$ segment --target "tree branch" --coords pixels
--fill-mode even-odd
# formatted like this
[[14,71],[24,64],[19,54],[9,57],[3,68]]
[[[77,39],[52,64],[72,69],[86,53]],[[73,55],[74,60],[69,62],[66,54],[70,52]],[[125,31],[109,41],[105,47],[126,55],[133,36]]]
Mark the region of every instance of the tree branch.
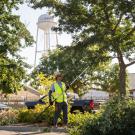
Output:
[[135,31],[135,25],[132,30],[126,35],[129,36]]
[[135,32],[135,25],[130,32],[126,35],[125,35],[123,39],[130,36],[130,35],[134,33],[132,32]]
[[119,18],[117,23],[112,31],[113,31],[113,34],[115,34],[115,32],[120,23],[122,18],[124,14],[122,12]]
[[103,89],[99,88],[91,87],[88,89],[94,90],[103,91]]
[[126,64],[126,67],[130,66],[134,64],[135,64],[135,61],[133,61],[128,64]]
[[104,10],[103,8],[105,15],[106,19],[109,25],[111,22],[109,18],[109,16],[106,8],[107,8],[106,0],[104,2]]

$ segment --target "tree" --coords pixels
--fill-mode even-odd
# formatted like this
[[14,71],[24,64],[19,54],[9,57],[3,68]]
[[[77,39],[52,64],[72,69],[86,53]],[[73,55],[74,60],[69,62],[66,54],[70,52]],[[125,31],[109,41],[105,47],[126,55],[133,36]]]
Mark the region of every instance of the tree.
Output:
[[109,59],[106,59],[107,53],[105,56],[105,54],[101,56],[104,61],[100,62],[100,65],[99,63],[93,55],[93,59],[89,60],[89,55],[91,59],[93,54],[92,52],[93,48],[92,50],[88,49],[84,50],[85,49],[78,51],[80,52],[76,52],[73,46],[69,46],[71,47],[60,47],[52,52],[51,51],[47,57],[45,56],[41,58],[41,62],[40,63],[35,69],[32,73],[31,78],[33,78],[33,84],[38,83],[40,82],[36,80],[36,79],[40,73],[45,76],[49,76],[54,74],[54,72],[58,69],[61,71],[64,76],[64,83],[65,81],[68,85],[69,84],[80,74],[84,71],[89,64],[89,67],[81,77],[75,81],[73,85],[71,87],[75,93],[82,94],[93,88],[96,89],[103,90],[113,93],[111,92],[116,93],[118,89],[118,80],[117,76],[119,71],[117,67],[118,66],[114,66],[110,65]]
[[[135,1],[133,0],[67,0],[63,2],[60,0],[39,0],[41,1],[30,0],[30,3],[32,3],[34,8],[36,8],[49,7],[54,15],[59,17],[59,26],[54,30],[65,31],[66,31],[75,35],[74,37],[74,41],[77,45],[82,47],[82,49],[88,46],[92,46],[96,43],[99,47],[101,51],[108,52],[112,58],[116,58],[118,62],[119,66],[119,90],[120,96],[126,95],[126,68],[135,63],[135,58],[134,54],[135,50]],[[126,59],[128,62],[127,64],[125,61]]]
[[118,65],[116,64],[110,64],[108,65],[104,65],[100,66],[96,69],[97,70],[93,72],[90,77],[91,83],[92,84],[94,85],[94,88],[101,90],[107,91],[108,92],[112,95],[117,95],[118,93],[119,84],[118,79],[118,71],[119,73]]
[[16,8],[17,9],[19,4],[22,4],[23,1],[21,0],[12,0],[14,1],[8,0],[1,0],[0,3],[0,91],[4,93],[8,93],[15,92],[20,89],[21,85],[21,81],[25,78],[25,71],[24,67],[28,67],[28,64],[26,64],[18,53],[21,49],[31,45],[33,43],[33,39],[29,32],[26,28],[24,24],[20,21],[20,17],[12,14],[12,10]]

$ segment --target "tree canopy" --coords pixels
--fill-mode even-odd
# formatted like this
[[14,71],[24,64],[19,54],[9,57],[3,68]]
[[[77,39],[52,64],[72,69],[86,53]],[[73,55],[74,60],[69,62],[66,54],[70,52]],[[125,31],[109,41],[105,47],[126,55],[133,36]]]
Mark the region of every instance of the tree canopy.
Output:
[[[112,58],[116,58],[118,62],[119,66],[119,92],[121,96],[126,94],[126,68],[131,65],[135,63],[135,54],[134,56],[135,48],[135,1],[133,0],[67,0],[63,1],[59,0],[39,0],[41,1],[30,0],[31,5],[32,3],[33,8],[37,8],[48,7],[55,16],[59,17],[59,23],[58,28],[54,29],[60,31],[65,31],[74,35],[74,42],[77,46],[81,46],[82,50],[88,46],[92,46],[96,44],[98,45],[100,49],[99,54],[102,52],[107,52]],[[100,62],[101,60],[100,55],[96,55],[99,59]],[[127,60],[128,62],[124,61]]]
[[[107,54],[105,56],[105,54],[101,56],[104,61],[103,60],[99,63],[93,55],[92,53],[93,49],[88,48],[84,50],[85,49],[76,52],[74,48],[75,46],[72,46],[68,47],[60,47],[55,50],[50,52],[47,56],[43,56],[40,63],[39,64],[34,70],[31,75],[31,78],[33,78],[32,84],[38,86],[37,82],[39,82],[37,79],[40,73],[44,74],[44,76],[48,76],[53,75],[56,70],[60,70],[62,73],[64,77],[64,82],[69,85],[69,84],[85,70],[85,71],[74,83],[71,87],[75,93],[82,94],[86,92],[91,89],[95,89],[107,91],[113,93],[119,92],[118,91],[118,66],[110,65],[110,60],[106,58]],[[91,60],[88,59],[91,58]],[[88,68],[87,69],[87,70],[84,69]]]
[[7,93],[15,92],[20,89],[22,80],[25,76],[25,71],[24,67],[28,67],[28,66],[23,60],[19,54],[19,53],[21,50],[21,49],[31,45],[33,42],[33,38],[28,30],[27,30],[25,25],[20,21],[20,17],[16,15],[13,15],[13,9],[18,9],[18,5],[23,3],[22,2],[24,1],[20,0],[12,0],[14,1],[8,0],[1,0],[0,3],[0,92]]

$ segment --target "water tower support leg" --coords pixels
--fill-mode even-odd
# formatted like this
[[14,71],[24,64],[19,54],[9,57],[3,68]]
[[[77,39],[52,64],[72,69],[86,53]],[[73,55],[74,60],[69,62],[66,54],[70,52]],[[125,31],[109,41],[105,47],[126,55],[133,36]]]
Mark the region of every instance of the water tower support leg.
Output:
[[45,54],[47,49],[46,46],[46,33],[44,31],[44,54]]
[[38,38],[38,32],[39,30],[37,26],[37,28],[36,41],[35,54],[34,67],[35,69],[36,65],[36,61],[37,55],[37,50]]
[[58,36],[56,31],[56,49],[58,46]]

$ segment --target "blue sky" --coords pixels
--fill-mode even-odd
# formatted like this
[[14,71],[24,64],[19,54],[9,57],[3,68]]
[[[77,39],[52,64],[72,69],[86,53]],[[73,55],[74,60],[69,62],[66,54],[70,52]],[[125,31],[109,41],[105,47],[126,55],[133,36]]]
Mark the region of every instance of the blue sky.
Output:
[[[21,21],[25,24],[27,28],[33,36],[36,41],[36,37],[37,25],[38,17],[43,14],[46,14],[47,13],[47,9],[43,8],[45,9],[36,9],[36,10],[31,8],[26,5],[28,4],[23,4],[22,6],[21,4],[19,10],[13,12],[16,14],[20,16]],[[23,57],[25,57],[26,62],[33,66],[34,66],[35,49],[35,44],[33,44],[33,46],[22,50],[20,53]],[[63,35],[58,35],[58,38],[59,44],[65,45],[69,45],[72,41],[71,35],[69,35],[65,33],[61,34]],[[39,36],[38,49],[40,50],[42,47],[43,42],[43,38],[42,31],[39,32]],[[128,70],[129,72],[134,73],[135,73],[135,63],[134,65],[129,67]],[[37,63],[38,65],[41,56],[42,55],[38,54]]]

